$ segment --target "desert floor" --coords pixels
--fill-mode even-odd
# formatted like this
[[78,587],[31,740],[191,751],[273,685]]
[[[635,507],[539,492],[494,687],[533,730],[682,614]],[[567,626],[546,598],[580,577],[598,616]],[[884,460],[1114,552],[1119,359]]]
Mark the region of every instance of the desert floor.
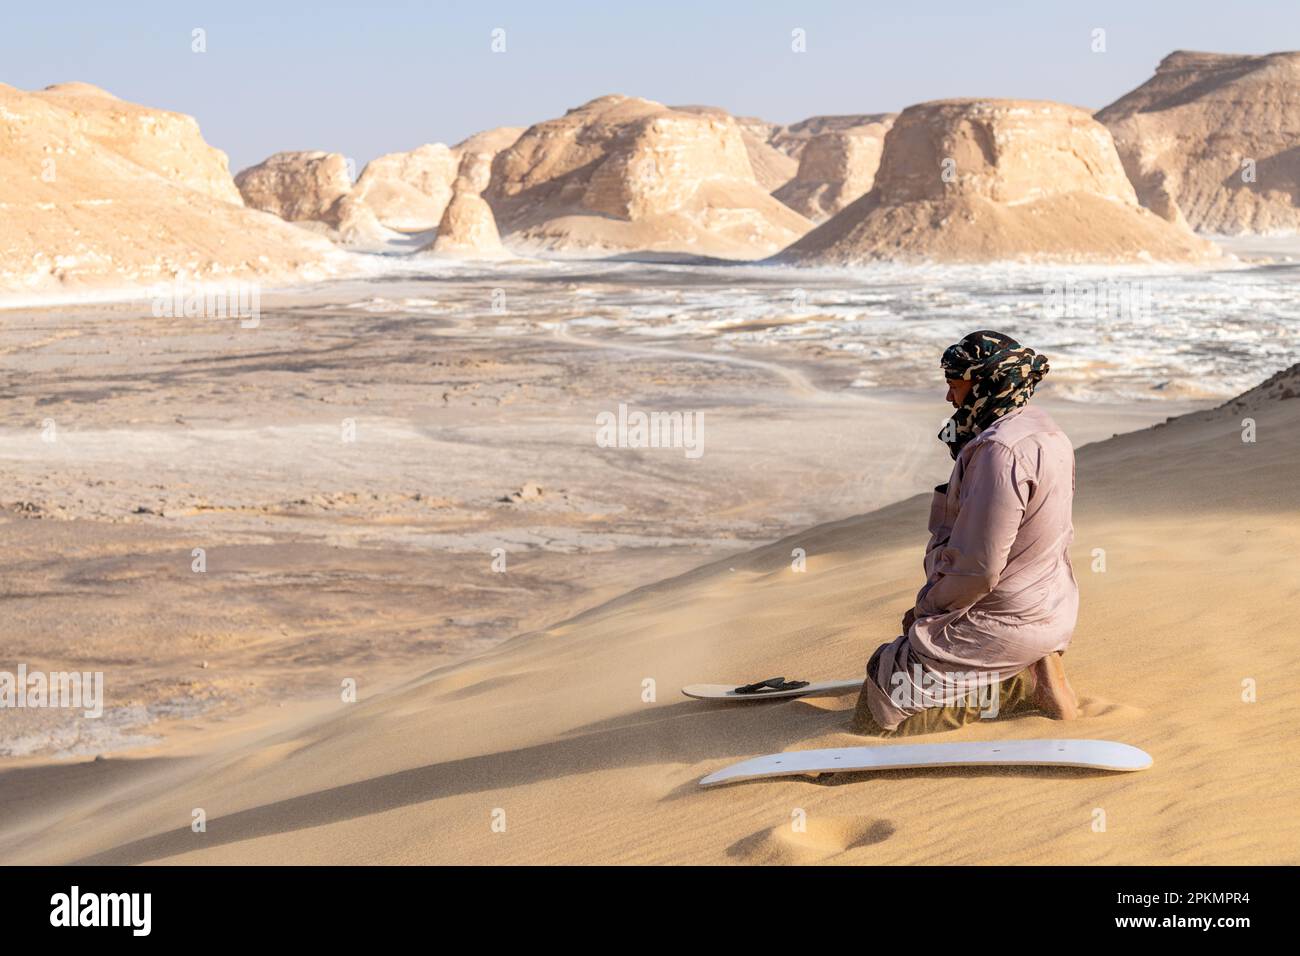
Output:
[[[759,752],[861,743],[843,730],[852,697],[731,707],[684,700],[681,684],[772,676],[854,677],[876,644],[891,637],[917,586],[929,487],[947,477],[948,457],[934,437],[946,413],[930,353],[878,365],[870,387],[856,387],[864,357],[790,335],[733,336],[722,346],[697,324],[636,336],[622,320],[644,310],[637,287],[597,289],[609,321],[589,322],[592,282],[571,271],[558,278],[432,282],[392,277],[266,297],[256,330],[223,319],[158,319],[130,303],[0,313],[0,471],[5,660],[36,670],[104,671],[108,706],[98,722],[50,710],[7,711],[0,733],[0,858],[13,862],[1204,862],[1296,862],[1299,843],[1292,808],[1296,766],[1294,668],[1300,403],[1273,398],[1241,411],[1198,393],[1152,401],[1067,402],[1090,382],[1085,362],[1062,365],[1064,388],[1038,396],[1080,447],[1075,556],[1084,608],[1068,664],[1087,716],[1069,726],[1030,716],[968,729],[948,738],[1084,736],[1125,740],[1153,753],[1154,769],[1128,776],[1073,771],[937,772],[695,788],[701,775]],[[595,416],[618,406],[703,413],[703,452],[598,447]],[[1259,441],[1242,443],[1240,418],[1256,418]],[[344,680],[357,681],[359,701],[339,700]],[[808,553],[806,573],[790,568],[795,547]],[[206,811],[207,832],[190,830],[194,808]],[[796,810],[807,811],[807,832],[791,829]]]

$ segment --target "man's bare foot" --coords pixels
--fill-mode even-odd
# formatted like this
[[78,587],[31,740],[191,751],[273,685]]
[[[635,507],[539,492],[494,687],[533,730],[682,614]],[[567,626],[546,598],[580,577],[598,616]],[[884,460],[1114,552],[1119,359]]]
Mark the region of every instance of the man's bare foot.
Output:
[[1029,669],[1035,684],[1030,696],[1033,705],[1053,719],[1066,720],[1078,717],[1078,700],[1065,674],[1062,657],[1058,651],[1032,665]]

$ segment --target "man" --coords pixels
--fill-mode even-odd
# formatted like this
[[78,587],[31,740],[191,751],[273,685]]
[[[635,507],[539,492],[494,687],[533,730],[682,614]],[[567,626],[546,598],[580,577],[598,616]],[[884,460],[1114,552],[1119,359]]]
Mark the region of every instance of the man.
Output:
[[1078,702],[1065,676],[1061,656],[1069,644],[1077,618],[1078,592],[1067,551],[1073,539],[1074,454],[1069,440],[1044,411],[1025,405],[1049,367],[1047,359],[1002,333],[979,330],[947,349],[940,362],[948,384],[947,399],[957,410],[939,434],[955,460],[949,482],[935,488],[929,524],[931,535],[924,559],[927,580],[903,620],[903,635],[875,650],[852,722],[854,732],[886,736],[920,734],[959,727],[980,719],[1032,708],[1058,720],[1077,717]]

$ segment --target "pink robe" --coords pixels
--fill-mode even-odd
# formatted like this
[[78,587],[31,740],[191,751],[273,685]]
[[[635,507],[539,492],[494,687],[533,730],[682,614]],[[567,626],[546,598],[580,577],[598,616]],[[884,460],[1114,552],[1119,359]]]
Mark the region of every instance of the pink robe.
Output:
[[874,719],[883,729],[894,730],[903,719],[928,707],[953,703],[966,696],[972,676],[988,684],[1007,679],[1040,659],[1068,647],[1077,620],[1078,590],[1067,551],[1073,540],[1074,453],[1070,441],[1043,410],[1026,405],[1001,418],[965,445],[955,462],[949,482],[934,492],[929,525],[931,536],[924,559],[927,581],[916,597],[914,625],[878,653],[875,680],[866,681],[867,705]]

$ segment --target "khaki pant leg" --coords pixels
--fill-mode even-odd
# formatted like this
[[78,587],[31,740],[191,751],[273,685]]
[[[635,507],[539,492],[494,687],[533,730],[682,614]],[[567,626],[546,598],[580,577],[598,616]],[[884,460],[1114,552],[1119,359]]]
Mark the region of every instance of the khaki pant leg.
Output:
[[[968,701],[926,709],[905,719],[892,731],[880,727],[868,709],[866,684],[875,680],[873,665],[877,662],[878,651],[868,666],[868,676],[859,697],[850,728],[854,733],[877,737],[914,736],[955,730],[983,719],[978,703]],[[1029,704],[1030,684],[1027,671],[1023,671],[999,683],[998,716],[1006,716],[1026,708]]]
[[[955,730],[983,719],[981,709],[976,702],[968,701],[926,709],[904,720],[893,733],[893,736],[911,736]],[[997,717],[1003,717],[1023,709],[1028,704],[1030,694],[1028,672],[1022,671],[999,684]]]

